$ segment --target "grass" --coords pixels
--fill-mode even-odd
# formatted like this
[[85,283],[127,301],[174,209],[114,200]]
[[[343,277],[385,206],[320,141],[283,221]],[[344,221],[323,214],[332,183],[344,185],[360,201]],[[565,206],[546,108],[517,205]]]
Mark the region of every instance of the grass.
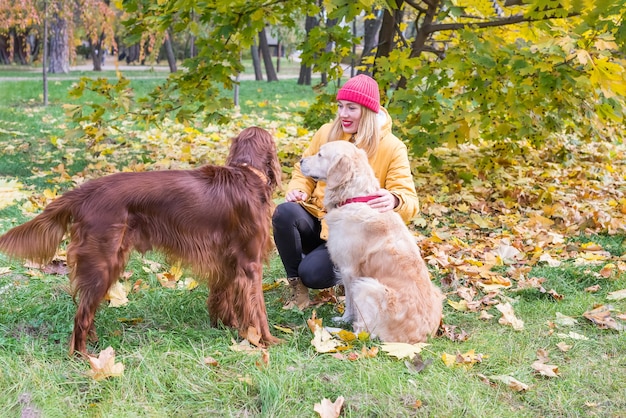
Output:
[[[580,266],[568,262],[558,267],[534,267],[527,277],[545,277],[544,287],[566,296],[559,301],[535,289],[505,293],[525,325],[520,331],[498,324],[499,315],[495,308],[488,309],[495,318],[480,321],[475,313],[458,311],[444,304],[445,322],[469,333],[469,340],[456,343],[445,337],[432,338],[421,356],[433,362],[418,373],[404,362],[381,352],[375,357],[348,361],[315,352],[306,320],[313,313],[281,310],[288,289],[282,285],[265,292],[270,326],[293,329],[293,334],[272,329],[285,343],[269,348],[269,365],[262,362],[260,353],[246,354],[229,349],[239,338],[231,328],[210,328],[205,303],[208,291],[202,285],[192,291],[164,289],[153,274],[145,271],[146,260],[164,262],[158,254],[134,255],[127,269],[133,272],[132,281],[141,279],[148,287],[130,295],[126,307],[100,309],[95,321],[100,341],[91,347],[97,352],[111,345],[125,367],[124,376],[96,382],[87,375],[88,363],[66,355],[75,307],[67,291],[67,276],[44,273],[0,256],[0,269],[8,267],[10,272],[0,275],[0,408],[4,416],[17,417],[34,410],[45,417],[164,417],[176,416],[231,417],[317,417],[312,407],[324,398],[345,397],[342,417],[583,417],[626,417],[626,339],[623,332],[599,329],[580,315],[605,299],[608,292],[626,288],[625,275],[603,280],[600,292],[593,294],[584,290],[600,281],[594,273],[602,266]],[[49,186],[46,177],[33,176],[32,168],[50,169],[65,159],[50,142],[52,135],[62,136],[68,127],[59,106],[69,100],[63,95],[73,80],[59,80],[51,84],[51,105],[45,109],[39,106],[37,80],[21,82],[0,82],[0,139],[3,147],[24,147],[23,152],[0,154],[0,177],[17,177],[39,192]],[[273,111],[283,112],[286,104],[313,94],[288,79],[275,83],[242,82],[242,99],[252,111],[257,103],[270,97],[273,103],[260,109],[270,119]],[[571,237],[571,243],[598,242],[619,262],[626,253],[623,235]],[[447,367],[441,359],[442,353],[465,353],[471,350],[483,354],[484,360],[469,367]],[[558,365],[559,378],[541,377],[530,368],[541,349],[549,352],[550,364]],[[27,219],[17,204],[0,210],[0,232]],[[531,386],[524,392],[516,392],[486,377],[509,375]],[[285,275],[278,257],[274,255],[263,276],[268,285]],[[317,313],[327,326],[337,313],[335,304],[318,306]],[[577,318],[578,323],[569,327],[554,325],[557,312]],[[356,342],[353,352],[380,345],[375,341]],[[86,162],[77,156],[69,171],[78,171]],[[618,313],[626,310],[625,300],[611,302]],[[589,339],[580,340],[559,336],[573,331]],[[149,89],[152,81],[132,80],[140,88]],[[565,353],[556,347],[563,341],[572,347]],[[218,366],[204,364],[207,357],[216,359]],[[438,285],[444,277],[435,276]]]

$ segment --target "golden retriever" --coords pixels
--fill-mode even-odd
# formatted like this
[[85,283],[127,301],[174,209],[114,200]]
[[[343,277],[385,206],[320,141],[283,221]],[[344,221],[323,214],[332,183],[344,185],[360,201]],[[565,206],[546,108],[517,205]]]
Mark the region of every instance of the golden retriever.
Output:
[[355,332],[365,331],[385,342],[403,342],[410,343],[423,342],[437,331],[442,319],[442,293],[431,281],[430,276],[414,237],[398,213],[391,211],[381,213],[369,206],[362,198],[374,194],[381,188],[364,151],[346,141],[332,141],[322,146],[317,154],[301,159],[301,170],[304,175],[326,182],[325,203],[327,214],[325,218],[329,229],[327,246],[332,260],[339,271],[346,291],[345,314],[339,319],[345,322],[352,321]]

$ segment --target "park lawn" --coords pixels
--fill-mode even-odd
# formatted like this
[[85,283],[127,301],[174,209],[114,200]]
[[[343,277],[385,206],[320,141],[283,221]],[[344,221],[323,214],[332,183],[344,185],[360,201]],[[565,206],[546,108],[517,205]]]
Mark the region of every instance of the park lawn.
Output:
[[[524,277],[542,279],[541,285],[521,289],[517,284],[498,290],[492,300],[499,304],[509,303],[523,326],[517,330],[503,323],[495,303],[480,309],[493,317],[481,319],[478,311],[462,308],[458,289],[467,287],[486,297],[489,291],[472,286],[471,277],[432,262],[436,241],[457,242],[441,233],[443,224],[450,230],[471,229],[451,212],[434,213],[435,203],[423,198],[424,216],[414,227],[424,239],[424,254],[431,262],[433,278],[449,297],[444,306],[446,334],[432,339],[414,359],[393,357],[378,341],[357,340],[340,353],[319,353],[311,343],[313,335],[306,323],[314,314],[330,327],[341,305],[327,302],[301,312],[280,309],[288,292],[282,280],[284,272],[276,254],[264,271],[265,295],[272,332],[285,342],[266,351],[239,352],[241,340],[231,328],[210,328],[205,303],[208,289],[184,284],[172,289],[161,286],[157,275],[172,269],[159,254],[134,255],[129,263],[130,283],[141,283],[125,305],[114,309],[104,303],[95,320],[100,341],[91,348],[97,353],[111,345],[115,350],[115,361],[124,364],[123,376],[93,380],[88,362],[66,355],[75,307],[68,293],[67,275],[61,270],[56,272],[0,257],[0,409],[8,416],[19,416],[33,410],[47,417],[118,417],[221,416],[314,417],[316,403],[344,398],[342,417],[529,417],[626,416],[626,339],[623,331],[601,328],[582,315],[599,305],[611,306],[615,323],[624,327],[625,299],[608,299],[612,293],[626,288],[624,233],[602,234],[587,232],[565,237],[564,245],[573,255],[552,268],[547,262],[529,265]],[[183,127],[172,125],[164,128],[165,135],[144,133],[136,127],[128,127],[130,143],[118,143],[97,156],[64,139],[64,133],[71,128],[60,109],[72,80],[53,82],[50,107],[41,108],[36,82],[0,82],[0,112],[0,140],[5,151],[0,155],[0,182],[21,181],[21,191],[34,199],[14,201],[0,209],[0,232],[26,220],[53,194],[71,187],[76,180],[143,163],[155,169],[179,160],[188,165],[219,159],[225,148],[205,146],[215,136],[226,136],[250,122],[275,130],[285,166],[295,159],[311,133],[297,130],[298,114],[314,96],[287,79],[278,83],[242,82],[242,110],[229,128],[196,127],[190,134],[203,148],[207,158],[186,159],[178,144],[167,140]],[[501,225],[483,228],[466,240],[469,246],[480,247],[490,236],[513,233],[514,229]],[[590,242],[603,250],[597,260],[579,248],[590,248]],[[458,189],[457,180],[448,173],[449,184],[437,184],[438,188]],[[622,157],[614,159],[613,170],[625,171]],[[510,265],[500,263],[493,270],[504,275]],[[147,80],[133,80],[141,90],[150,88]],[[536,370],[537,359],[553,374]],[[425,195],[431,191],[420,183],[417,188]],[[505,383],[515,378],[521,385]],[[130,152],[131,142],[140,146]]]

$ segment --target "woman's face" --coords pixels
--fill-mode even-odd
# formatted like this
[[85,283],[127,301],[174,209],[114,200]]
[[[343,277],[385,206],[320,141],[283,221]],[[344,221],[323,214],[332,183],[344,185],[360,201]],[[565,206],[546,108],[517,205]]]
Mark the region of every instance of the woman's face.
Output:
[[344,100],[338,100],[338,118],[340,119],[344,133],[353,134],[357,132],[361,116],[362,116],[362,106],[356,103]]

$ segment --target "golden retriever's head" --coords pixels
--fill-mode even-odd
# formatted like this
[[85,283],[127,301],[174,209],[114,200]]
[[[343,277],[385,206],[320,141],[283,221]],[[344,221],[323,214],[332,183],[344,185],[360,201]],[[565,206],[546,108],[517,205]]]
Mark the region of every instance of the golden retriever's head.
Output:
[[332,141],[321,146],[317,154],[304,158],[300,162],[300,167],[303,174],[317,181],[326,181],[325,204],[327,209],[335,207],[340,203],[350,198],[370,194],[378,190],[380,186],[368,162],[366,153],[348,141]]

